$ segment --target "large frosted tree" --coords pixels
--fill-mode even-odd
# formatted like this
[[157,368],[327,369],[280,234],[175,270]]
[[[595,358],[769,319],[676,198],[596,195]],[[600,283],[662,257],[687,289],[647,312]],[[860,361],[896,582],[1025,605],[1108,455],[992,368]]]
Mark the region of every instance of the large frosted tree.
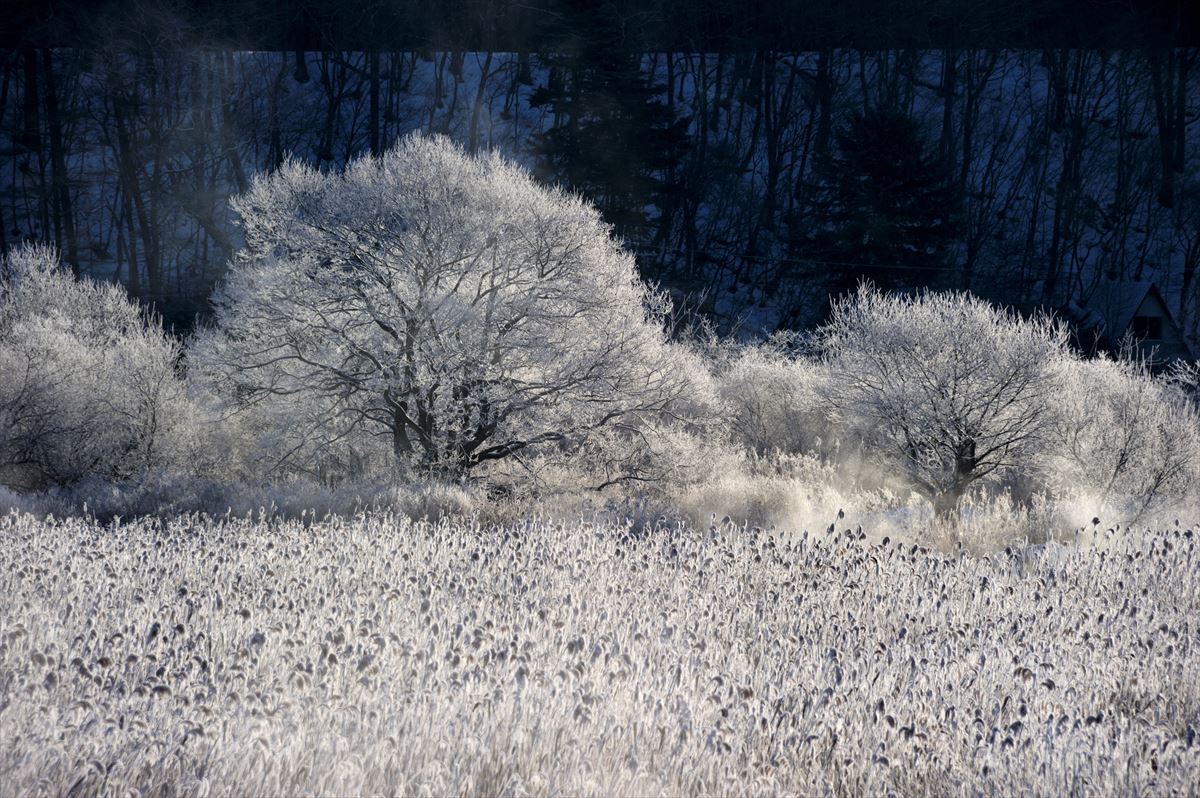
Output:
[[592,205],[569,193],[537,184],[524,170],[493,155],[471,156],[446,139],[411,136],[380,157],[355,160],[342,172],[323,172],[294,161],[259,179],[235,203],[247,241],[216,298],[216,325],[196,336],[192,365],[237,405],[306,403],[307,439],[322,444],[365,433],[387,442],[397,467],[461,476],[483,462],[507,457],[540,445],[570,445],[613,421],[666,406],[677,388],[662,327],[665,300],[637,279],[633,257],[623,251]]

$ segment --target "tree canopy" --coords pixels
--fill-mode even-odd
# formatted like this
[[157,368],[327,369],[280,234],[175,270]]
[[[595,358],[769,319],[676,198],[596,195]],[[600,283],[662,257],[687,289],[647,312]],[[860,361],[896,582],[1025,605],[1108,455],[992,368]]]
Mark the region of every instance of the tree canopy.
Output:
[[663,408],[676,388],[662,325],[666,300],[639,281],[632,256],[622,251],[592,205],[566,191],[539,186],[525,171],[494,154],[471,156],[445,138],[410,136],[379,158],[360,158],[341,172],[322,172],[294,161],[259,179],[235,204],[247,238],[216,301],[216,325],[198,336],[193,362],[224,388],[230,401],[244,406],[298,398],[321,412],[308,415],[317,447],[363,432],[388,443],[397,467],[460,475],[487,461],[508,457],[540,445],[569,445],[633,412]]
[[914,488],[930,500],[941,515],[952,511],[971,483],[1004,469],[1028,466],[1044,445],[1052,427],[1051,401],[1057,389],[1059,364],[1066,353],[1066,333],[1062,327],[1045,318],[1023,319],[966,293],[883,294],[868,285],[835,304],[830,322],[817,333],[818,347],[831,370],[828,397],[841,421],[857,429],[865,445],[885,466],[902,468]]

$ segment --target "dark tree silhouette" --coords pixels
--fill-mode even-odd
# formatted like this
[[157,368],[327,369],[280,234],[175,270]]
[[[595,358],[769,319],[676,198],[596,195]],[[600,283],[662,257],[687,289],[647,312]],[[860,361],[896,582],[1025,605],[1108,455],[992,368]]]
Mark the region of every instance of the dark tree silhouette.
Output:
[[642,57],[620,47],[620,32],[604,15],[580,13],[579,30],[583,33],[568,53],[545,54],[541,59],[549,67],[547,80],[534,91],[529,103],[534,107],[546,107],[554,113],[555,123],[535,139],[534,153],[539,159],[539,178],[561,183],[580,192],[597,204],[606,220],[614,225],[619,235],[638,243],[646,241],[652,221],[646,207],[667,208],[679,191],[678,166],[688,147],[687,121],[661,98],[662,88],[642,65]]
[[836,135],[836,149],[816,167],[821,186],[816,205],[815,224],[807,233],[808,256],[819,259],[821,271],[827,274],[831,290],[847,290],[866,278],[885,288],[929,287],[948,282],[948,248],[959,232],[959,198],[950,172],[926,144],[916,123],[907,116],[890,110],[874,110],[857,116]]

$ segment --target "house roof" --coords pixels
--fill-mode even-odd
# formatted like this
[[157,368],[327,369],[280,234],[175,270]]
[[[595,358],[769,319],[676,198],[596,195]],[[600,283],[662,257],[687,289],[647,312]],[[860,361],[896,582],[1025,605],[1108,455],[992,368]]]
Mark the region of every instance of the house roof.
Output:
[[1193,357],[1189,343],[1182,335],[1167,302],[1155,284],[1150,281],[1101,281],[1086,301],[1070,300],[1063,309],[1064,314],[1071,322],[1082,339],[1087,339],[1090,344],[1110,348],[1117,346],[1121,338],[1131,326],[1136,315],[1151,295],[1156,299],[1166,324],[1177,334],[1176,346],[1182,347],[1186,357]]
[[1120,336],[1131,324],[1136,313],[1151,292],[1155,293],[1164,309],[1167,305],[1151,281],[1102,281],[1087,301],[1087,307],[1096,311],[1103,317],[1103,327],[1105,335],[1115,338]]

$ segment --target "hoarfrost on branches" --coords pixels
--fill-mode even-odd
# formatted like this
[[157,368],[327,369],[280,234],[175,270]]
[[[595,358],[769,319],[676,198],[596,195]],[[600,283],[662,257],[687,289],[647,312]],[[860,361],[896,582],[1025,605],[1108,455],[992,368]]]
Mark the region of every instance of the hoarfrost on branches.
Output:
[[0,465],[3,481],[32,488],[44,484],[70,484],[88,476],[125,480],[169,463],[188,417],[183,385],[177,372],[179,346],[127,298],[122,287],[75,279],[59,262],[57,253],[47,246],[27,246],[13,251],[0,267]]
[[410,136],[379,158],[360,158],[341,172],[323,172],[294,161],[261,178],[234,204],[245,229],[246,244],[216,300],[216,326],[197,337],[192,363],[236,404],[243,406],[297,398],[306,405],[316,448],[363,433],[386,442],[397,466],[460,476],[478,465],[545,444],[568,445],[632,413],[662,409],[679,388],[661,327],[667,300],[638,280],[633,257],[622,250],[591,204],[559,189],[538,186],[526,172],[495,155],[469,156],[447,139]]
[[1051,420],[1050,403],[1058,389],[1057,363],[1066,355],[1066,331],[1046,318],[1022,319],[966,293],[887,295],[865,285],[859,291],[835,304],[830,321],[817,333],[817,346],[831,372],[827,389],[837,419],[857,430],[867,448],[887,464],[901,467],[914,488],[930,500],[941,515],[951,513],[971,484],[1006,469],[1027,467],[1045,443]]
[[1108,502],[1130,500],[1137,504],[1137,516],[1167,500],[1181,497],[1200,480],[1200,417],[1179,385],[1153,378],[1142,362],[1101,358],[1087,361],[1069,360],[1062,362],[1062,388],[1055,401],[1056,424],[1054,445],[1048,454],[1048,482],[1059,496],[1090,495]]

